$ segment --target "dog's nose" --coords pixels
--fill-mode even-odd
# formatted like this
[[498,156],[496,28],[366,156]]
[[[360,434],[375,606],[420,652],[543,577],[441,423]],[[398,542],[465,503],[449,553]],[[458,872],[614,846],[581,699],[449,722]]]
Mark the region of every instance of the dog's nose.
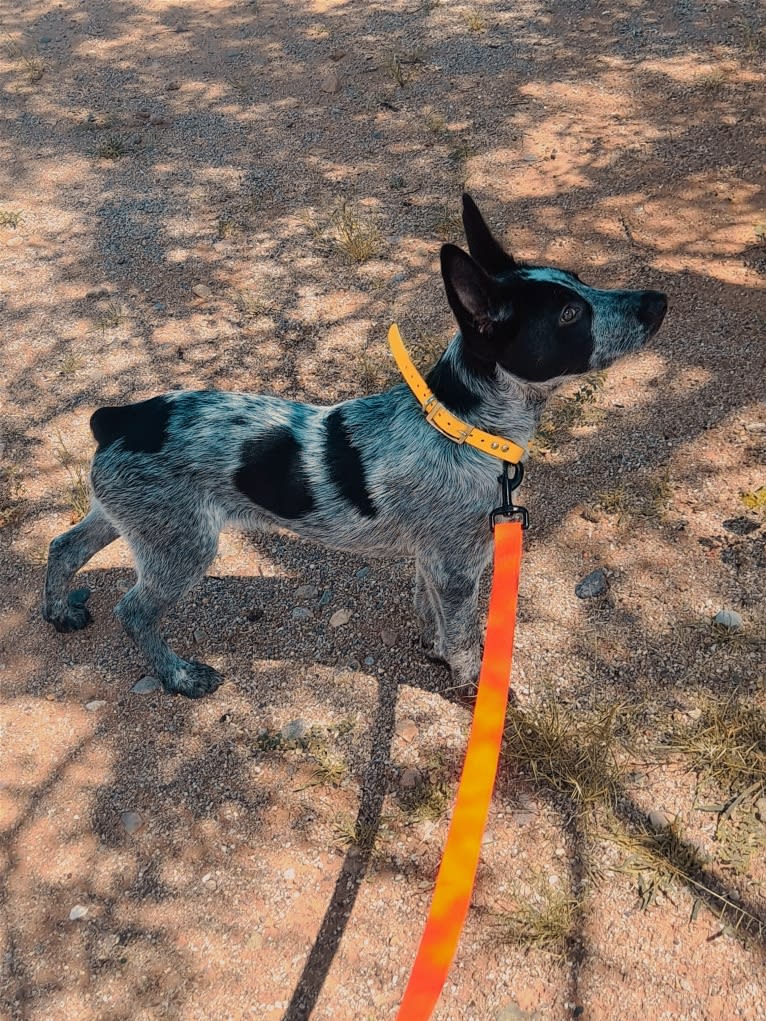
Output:
[[654,331],[658,329],[664,318],[667,311],[667,298],[664,293],[655,291],[645,291],[642,296],[639,311],[639,318],[644,325]]

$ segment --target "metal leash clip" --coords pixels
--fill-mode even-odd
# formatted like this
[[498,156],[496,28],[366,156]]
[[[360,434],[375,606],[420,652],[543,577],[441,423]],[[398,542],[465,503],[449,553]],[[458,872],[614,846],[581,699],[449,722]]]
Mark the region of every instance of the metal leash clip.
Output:
[[524,475],[524,468],[521,462],[514,464],[514,476],[510,479],[508,474],[509,464],[504,460],[502,474],[498,477],[501,487],[502,501],[501,505],[493,510],[490,515],[490,523],[493,531],[499,518],[505,519],[520,518],[522,529],[527,530],[529,526],[529,514],[525,507],[514,504],[512,498],[513,491],[521,485]]

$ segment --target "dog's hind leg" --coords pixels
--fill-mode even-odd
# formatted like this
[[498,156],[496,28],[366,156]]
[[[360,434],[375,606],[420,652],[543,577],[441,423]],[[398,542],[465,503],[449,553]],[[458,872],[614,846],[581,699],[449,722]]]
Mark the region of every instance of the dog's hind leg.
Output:
[[195,699],[215,690],[222,683],[222,677],[211,667],[203,663],[185,660],[175,654],[161,636],[158,625],[162,615],[202,578],[216,555],[219,529],[212,521],[204,521],[201,515],[195,521],[173,521],[173,528],[159,528],[146,535],[127,534],[126,538],[135,556],[138,579],[137,584],[127,592],[115,609],[115,613],[126,631],[144,654],[153,672],[168,693],[179,693]]
[[90,593],[90,589],[82,588],[67,594],[68,586],[73,576],[91,557],[118,537],[118,531],[105,515],[95,500],[88,515],[74,527],[53,540],[49,548],[42,614],[45,620],[51,623],[59,632],[72,632],[83,628],[91,621],[91,616],[85,605]]

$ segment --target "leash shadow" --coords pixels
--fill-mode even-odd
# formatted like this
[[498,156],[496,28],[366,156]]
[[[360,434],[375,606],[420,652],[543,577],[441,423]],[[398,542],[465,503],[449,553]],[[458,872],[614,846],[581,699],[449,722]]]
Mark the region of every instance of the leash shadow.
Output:
[[346,852],[334,890],[310,952],[283,1017],[283,1021],[308,1021],[316,1004],[339,947],[354,907],[362,883],[369,869],[380,824],[383,803],[387,789],[387,779],[394,733],[398,680],[379,678],[377,705],[373,722],[371,751],[361,788],[359,805],[354,828],[354,841]]

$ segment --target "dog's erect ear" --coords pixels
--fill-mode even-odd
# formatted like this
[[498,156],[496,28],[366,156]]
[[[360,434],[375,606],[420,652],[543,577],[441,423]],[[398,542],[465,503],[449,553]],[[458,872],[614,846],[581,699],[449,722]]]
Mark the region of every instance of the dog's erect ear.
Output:
[[515,263],[513,259],[493,236],[474,201],[468,193],[463,193],[463,223],[470,253],[479,265],[489,274],[495,276],[506,272],[514,267]]
[[493,300],[493,293],[497,285],[470,256],[454,245],[446,244],[441,249],[441,268],[448,300],[466,342],[477,349],[476,353],[483,357],[490,357],[494,326],[497,321],[496,309]]

